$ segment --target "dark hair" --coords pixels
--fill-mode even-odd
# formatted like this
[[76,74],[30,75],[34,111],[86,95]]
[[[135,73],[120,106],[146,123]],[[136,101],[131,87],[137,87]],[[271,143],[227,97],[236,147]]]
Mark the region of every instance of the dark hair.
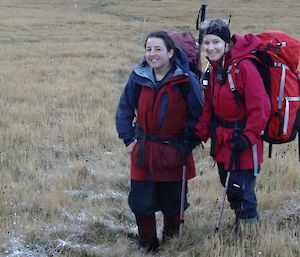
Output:
[[146,44],[148,39],[151,38],[158,38],[162,39],[168,51],[169,52],[172,48],[174,52],[174,53],[171,59],[170,58],[170,62],[172,65],[175,64],[175,59],[176,47],[174,42],[170,36],[169,36],[167,32],[163,31],[156,31],[149,33],[146,38],[144,43],[144,47],[146,48]]

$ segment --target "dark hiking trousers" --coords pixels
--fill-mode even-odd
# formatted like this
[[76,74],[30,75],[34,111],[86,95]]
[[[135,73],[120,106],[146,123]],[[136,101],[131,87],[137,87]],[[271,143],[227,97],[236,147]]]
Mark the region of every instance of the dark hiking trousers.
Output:
[[[227,192],[227,197],[230,204],[231,209],[235,210],[236,218],[239,219],[244,219],[253,218],[258,215],[257,210],[257,200],[255,190],[256,178],[254,174],[253,170],[240,170],[231,172]],[[225,186],[225,184],[227,173],[224,169],[223,163],[218,163],[218,168],[220,180],[222,185]]]
[[[182,181],[170,182],[163,182],[143,181],[131,180],[131,189],[128,200],[129,205],[133,213],[138,216],[145,216],[153,214],[157,211],[161,211],[166,217],[177,215],[180,211],[181,189],[182,185]],[[185,204],[185,210],[189,205],[187,202],[187,187],[186,185]]]

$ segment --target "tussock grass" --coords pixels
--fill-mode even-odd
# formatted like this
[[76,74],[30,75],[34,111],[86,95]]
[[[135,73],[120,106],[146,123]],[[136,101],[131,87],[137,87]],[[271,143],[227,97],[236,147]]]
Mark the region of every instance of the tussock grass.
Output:
[[[136,249],[135,238],[137,231],[134,218],[127,204],[127,196],[130,188],[129,173],[129,157],[115,132],[114,115],[119,96],[133,66],[142,58],[144,39],[148,32],[155,29],[189,30],[195,33],[195,19],[200,5],[198,1],[179,1],[175,0],[151,1],[68,0],[40,1],[2,0],[0,4],[0,132],[0,216],[1,256],[141,256]],[[216,170],[209,156],[209,141],[204,150],[199,147],[195,152],[197,178],[189,182],[189,197],[191,206],[186,213],[183,240],[174,239],[161,247],[160,256],[259,256],[270,257],[281,256],[294,257],[299,256],[300,177],[296,142],[280,146],[274,146],[273,158],[265,160],[257,185],[261,223],[255,233],[234,234],[233,213],[226,204],[220,233],[214,235],[213,231],[222,192]],[[207,18],[227,18],[232,14],[231,31],[241,33],[258,33],[268,29],[283,30],[299,38],[300,34],[299,25],[298,2],[225,0],[208,2]],[[162,229],[162,216],[157,214],[159,234]]]

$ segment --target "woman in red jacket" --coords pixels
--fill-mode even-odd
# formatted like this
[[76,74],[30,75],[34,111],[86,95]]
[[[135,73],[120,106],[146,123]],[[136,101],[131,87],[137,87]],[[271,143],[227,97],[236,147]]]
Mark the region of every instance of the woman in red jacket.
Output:
[[[226,22],[222,20],[211,20],[205,21],[201,24],[201,31],[203,34],[203,44],[204,50],[211,65],[209,79],[208,87],[205,93],[205,104],[203,108],[203,112],[196,126],[196,134],[201,140],[206,141],[210,136],[211,140],[211,154],[217,163],[220,179],[223,186],[225,185],[228,169],[232,170],[227,191],[227,198],[230,203],[231,208],[235,211],[237,224],[246,223],[255,223],[258,221],[257,202],[255,191],[256,176],[260,169],[260,165],[263,160],[263,144],[260,135],[264,128],[268,119],[270,111],[270,103],[269,98],[264,88],[264,84],[254,63],[251,60],[242,58],[249,54],[259,45],[260,41],[256,36],[249,34],[243,37],[238,35],[230,36],[230,31]],[[231,91],[231,81],[227,77],[227,71],[235,64],[235,92]],[[229,163],[232,158],[232,165]]]
[[[183,51],[176,47],[172,39],[163,31],[157,31],[149,34],[145,42],[145,59],[134,68],[125,86],[118,105],[116,116],[116,124],[118,135],[124,142],[131,157],[131,189],[128,201],[131,209],[135,215],[138,227],[139,237],[139,247],[144,249],[148,252],[157,250],[158,244],[156,228],[155,212],[162,211],[164,218],[163,239],[178,234],[180,219],[180,197],[182,182],[183,154],[184,131],[188,128],[192,131],[201,113],[203,99],[199,84],[194,74],[190,72],[188,57]],[[196,176],[193,156],[191,152],[188,156],[188,162],[186,168],[186,178],[191,179]],[[184,207],[188,207],[185,193]]]

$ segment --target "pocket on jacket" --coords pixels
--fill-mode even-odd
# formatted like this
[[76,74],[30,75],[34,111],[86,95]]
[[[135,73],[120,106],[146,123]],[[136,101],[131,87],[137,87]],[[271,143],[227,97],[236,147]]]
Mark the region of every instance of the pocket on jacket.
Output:
[[141,149],[141,141],[137,141],[137,142],[135,145],[131,154],[131,162],[136,166],[140,168],[149,169],[149,142],[145,141],[142,147],[145,149]]
[[180,149],[174,147],[169,145],[163,144],[156,144],[154,145],[153,146],[152,159],[152,163],[153,169],[158,170],[169,170],[176,169],[182,166],[183,164],[183,155]]

